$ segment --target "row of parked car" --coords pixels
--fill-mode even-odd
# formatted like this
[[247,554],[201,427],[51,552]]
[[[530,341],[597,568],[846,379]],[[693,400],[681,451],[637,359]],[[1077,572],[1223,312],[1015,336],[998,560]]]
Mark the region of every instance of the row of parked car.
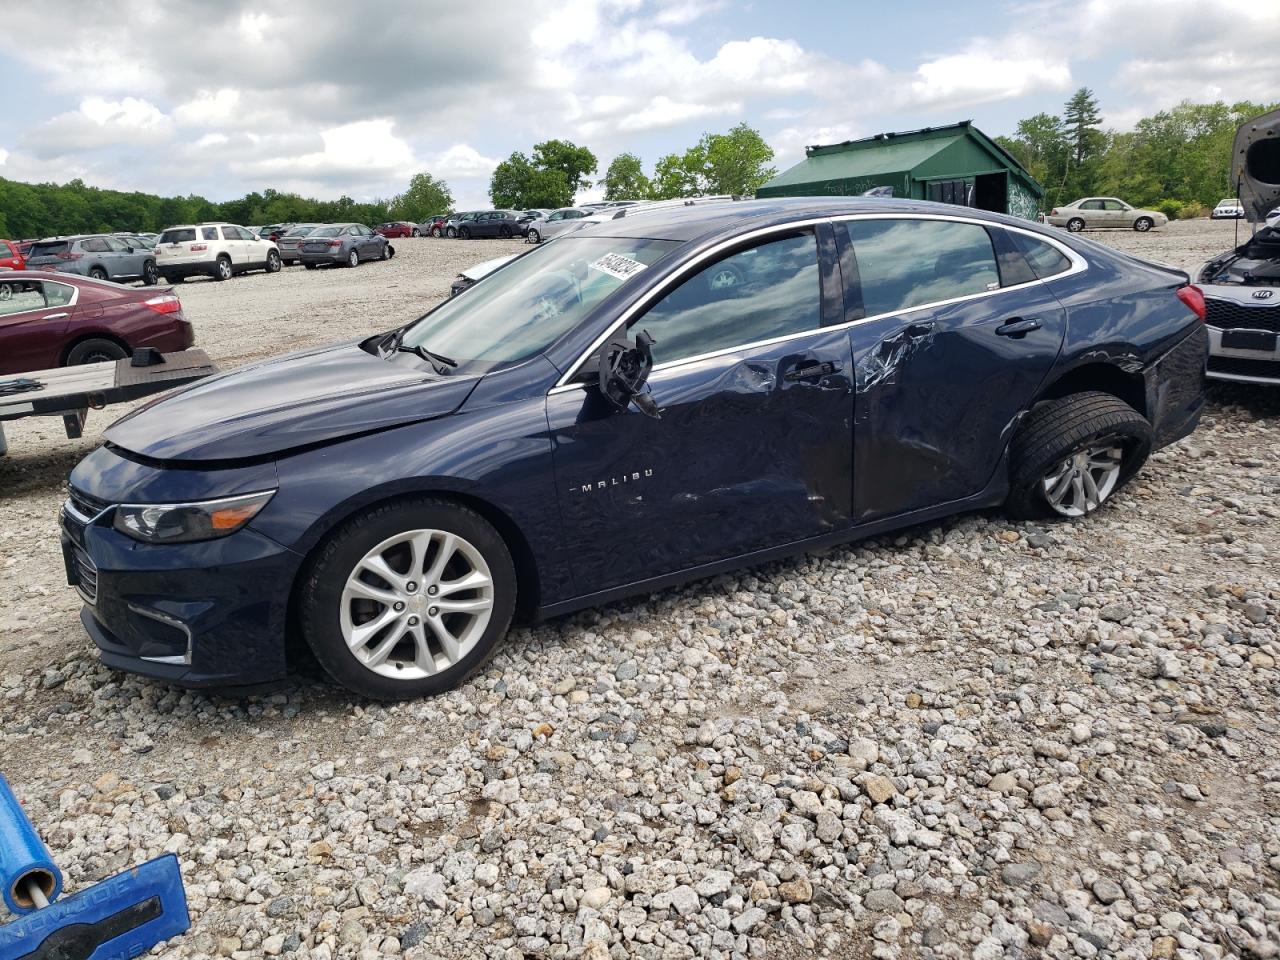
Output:
[[532,242],[539,242],[565,232],[573,222],[598,214],[602,211],[647,204],[643,201],[629,200],[614,200],[553,209],[547,208],[532,208],[524,210],[498,209],[459,212],[437,215],[420,225],[419,234],[431,237],[456,239],[507,238],[523,237]]

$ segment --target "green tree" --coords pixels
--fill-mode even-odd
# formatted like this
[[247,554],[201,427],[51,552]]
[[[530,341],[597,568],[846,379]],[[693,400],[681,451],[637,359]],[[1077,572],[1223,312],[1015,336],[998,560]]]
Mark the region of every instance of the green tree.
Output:
[[447,183],[425,172],[421,172],[412,176],[407,190],[390,203],[391,218],[419,222],[431,215],[451,211],[453,206],[453,198]]
[[652,186],[648,177],[644,174],[640,157],[625,151],[612,160],[603,179],[597,183],[605,188],[604,200],[643,199],[649,197]]
[[706,149],[700,142],[682,153],[667,154],[657,161],[652,182],[652,196],[656,199],[668,199],[701,195],[707,192],[706,179]]
[[566,206],[572,202],[573,194],[563,169],[538,167],[522,153],[518,151],[497,165],[491,178],[490,196],[495,207],[518,209]]
[[768,164],[775,155],[759,132],[743,122],[730,129],[727,133],[704,136],[702,145],[705,155],[705,179],[708,192],[715,194],[731,194],[753,196],[758,188],[776,175],[776,168]]
[[537,169],[562,171],[569,190],[570,200],[582,189],[590,183],[590,177],[597,172],[597,158],[587,147],[580,147],[566,140],[552,139],[535,145],[533,149],[532,163]]

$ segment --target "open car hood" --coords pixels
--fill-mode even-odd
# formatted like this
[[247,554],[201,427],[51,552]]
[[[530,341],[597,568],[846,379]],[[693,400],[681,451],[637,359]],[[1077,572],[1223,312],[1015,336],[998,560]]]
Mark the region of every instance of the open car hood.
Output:
[[1245,122],[1238,128],[1233,145],[1232,179],[1239,185],[1240,196],[1247,219],[1253,222],[1263,222],[1270,211],[1280,204],[1280,110],[1276,110]]
[[213,377],[159,398],[118,420],[105,433],[106,441],[124,450],[155,459],[179,461],[222,461],[267,457],[352,436],[447,415],[458,409],[479,380],[475,377],[440,377],[381,359],[353,343],[280,357]]

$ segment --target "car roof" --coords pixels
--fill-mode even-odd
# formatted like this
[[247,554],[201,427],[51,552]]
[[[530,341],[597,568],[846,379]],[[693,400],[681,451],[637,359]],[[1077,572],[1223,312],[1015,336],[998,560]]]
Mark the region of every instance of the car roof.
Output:
[[586,227],[573,236],[628,237],[688,241],[715,232],[742,232],[753,228],[781,225],[787,222],[854,214],[877,213],[924,213],[966,217],[1034,229],[1040,226],[1031,221],[973,208],[923,201],[854,197],[798,197],[734,201],[631,211],[625,215]]

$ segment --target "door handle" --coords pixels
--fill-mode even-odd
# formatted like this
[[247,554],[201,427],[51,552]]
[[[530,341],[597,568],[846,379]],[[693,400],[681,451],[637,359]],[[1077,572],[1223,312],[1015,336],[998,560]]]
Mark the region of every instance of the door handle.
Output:
[[789,382],[794,382],[811,379],[832,374],[837,369],[834,363],[824,361],[824,362],[811,363],[792,369],[783,375],[783,379]]
[[47,315],[41,318],[43,320],[49,320],[64,319],[70,315],[66,312],[59,312]]
[[1042,324],[1040,320],[1033,318],[1013,318],[1006,321],[1000,326],[996,328],[995,334],[1015,338],[1022,338],[1028,333],[1041,328]]

